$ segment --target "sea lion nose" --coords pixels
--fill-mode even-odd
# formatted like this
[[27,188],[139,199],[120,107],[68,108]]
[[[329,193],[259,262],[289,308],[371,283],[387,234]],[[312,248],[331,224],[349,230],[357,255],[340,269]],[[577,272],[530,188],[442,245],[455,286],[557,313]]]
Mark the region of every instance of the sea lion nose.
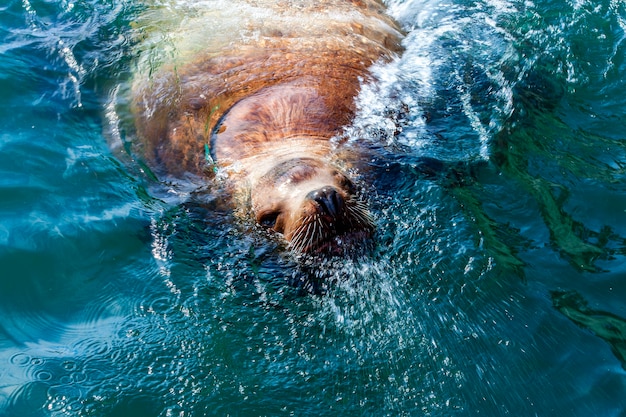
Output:
[[307,198],[316,202],[319,206],[321,213],[330,217],[337,218],[343,209],[344,203],[343,197],[339,193],[334,187],[326,187],[312,191],[307,194]]

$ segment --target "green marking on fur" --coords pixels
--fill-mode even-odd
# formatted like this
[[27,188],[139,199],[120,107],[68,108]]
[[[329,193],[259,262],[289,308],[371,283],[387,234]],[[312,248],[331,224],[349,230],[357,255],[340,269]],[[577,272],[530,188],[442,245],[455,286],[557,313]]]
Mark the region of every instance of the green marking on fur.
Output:
[[205,126],[205,135],[208,135],[209,131],[210,121],[212,117],[219,108],[219,105],[215,105],[211,110],[209,114],[206,119]]
[[205,160],[207,161],[207,165],[208,167],[212,167],[213,172],[217,174],[217,165],[212,157],[210,152],[210,148],[208,143],[205,143],[204,148],[205,146]]

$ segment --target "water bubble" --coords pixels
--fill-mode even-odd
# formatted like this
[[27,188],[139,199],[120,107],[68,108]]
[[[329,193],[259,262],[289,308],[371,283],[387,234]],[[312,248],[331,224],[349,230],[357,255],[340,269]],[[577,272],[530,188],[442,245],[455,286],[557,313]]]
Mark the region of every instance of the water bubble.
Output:
[[20,366],[22,367],[27,366],[31,363],[32,359],[30,356],[24,353],[17,353],[10,358],[10,363],[14,365]]
[[50,411],[59,412],[65,415],[73,415],[81,410],[82,406],[82,394],[80,389],[73,385],[52,386],[48,391],[48,401],[44,408]]
[[74,371],[77,369],[77,365],[76,362],[67,360],[69,361],[64,361],[62,365],[63,368],[68,371]]
[[50,371],[46,370],[39,370],[34,373],[34,378],[39,381],[49,381],[53,379],[53,375]]

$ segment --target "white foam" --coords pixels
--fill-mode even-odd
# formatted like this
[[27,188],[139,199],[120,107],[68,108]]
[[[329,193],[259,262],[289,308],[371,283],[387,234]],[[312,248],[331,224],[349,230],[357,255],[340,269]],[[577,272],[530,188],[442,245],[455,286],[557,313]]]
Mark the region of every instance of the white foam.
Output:
[[[359,113],[355,122],[356,127],[348,133],[357,136],[369,131],[374,131],[378,140],[383,137],[388,145],[395,143],[419,152],[432,141],[432,133],[428,132],[422,116],[432,103],[459,103],[459,111],[467,118],[467,130],[473,131],[476,139],[475,151],[465,156],[489,159],[489,141],[501,128],[513,110],[513,84],[501,70],[503,63],[516,64],[519,58],[514,46],[514,37],[498,23],[503,15],[516,13],[515,4],[507,0],[490,0],[484,4],[473,7],[465,7],[452,3],[412,0],[407,1],[391,0],[387,2],[389,14],[404,25],[408,32],[403,44],[406,49],[399,59],[389,64],[376,66],[373,70],[376,79],[375,83],[364,86],[358,100]],[[402,104],[409,109],[407,129],[399,135],[388,113],[401,110]],[[474,73],[479,74],[480,81],[490,84],[484,91],[476,90]]]

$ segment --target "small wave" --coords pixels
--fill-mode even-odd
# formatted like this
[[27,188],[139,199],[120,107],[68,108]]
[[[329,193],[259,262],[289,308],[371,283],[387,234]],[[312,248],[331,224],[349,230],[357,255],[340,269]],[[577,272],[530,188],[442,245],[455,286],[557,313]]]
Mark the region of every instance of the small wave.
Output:
[[[47,74],[43,82],[56,82],[56,94],[69,102],[71,107],[82,108],[84,104],[84,95],[85,85],[93,74],[112,62],[119,61],[119,50],[125,47],[123,28],[106,27],[118,19],[123,19],[126,13],[132,12],[132,7],[124,6],[124,2],[116,2],[104,4],[92,4],[88,2],[80,2],[64,1],[53,4],[34,0],[21,0],[21,6],[11,7],[14,18],[6,29],[9,34],[8,41],[1,46],[3,53],[10,53],[19,55],[33,66],[44,69]],[[113,33],[108,37],[103,28]]]
[[498,21],[516,12],[514,4],[503,1],[494,1],[483,7],[467,7],[453,3],[435,3],[427,1],[404,2],[389,2],[389,12],[409,31],[404,41],[405,50],[399,58],[390,64],[377,66],[373,69],[375,82],[365,85],[358,99],[359,110],[354,127],[348,133],[350,137],[365,137],[388,146],[398,146],[416,155],[426,155],[451,160],[489,160],[490,144],[495,135],[501,130],[513,111],[513,90],[520,72],[511,72],[506,68],[516,68],[519,57],[515,48],[514,39]]

